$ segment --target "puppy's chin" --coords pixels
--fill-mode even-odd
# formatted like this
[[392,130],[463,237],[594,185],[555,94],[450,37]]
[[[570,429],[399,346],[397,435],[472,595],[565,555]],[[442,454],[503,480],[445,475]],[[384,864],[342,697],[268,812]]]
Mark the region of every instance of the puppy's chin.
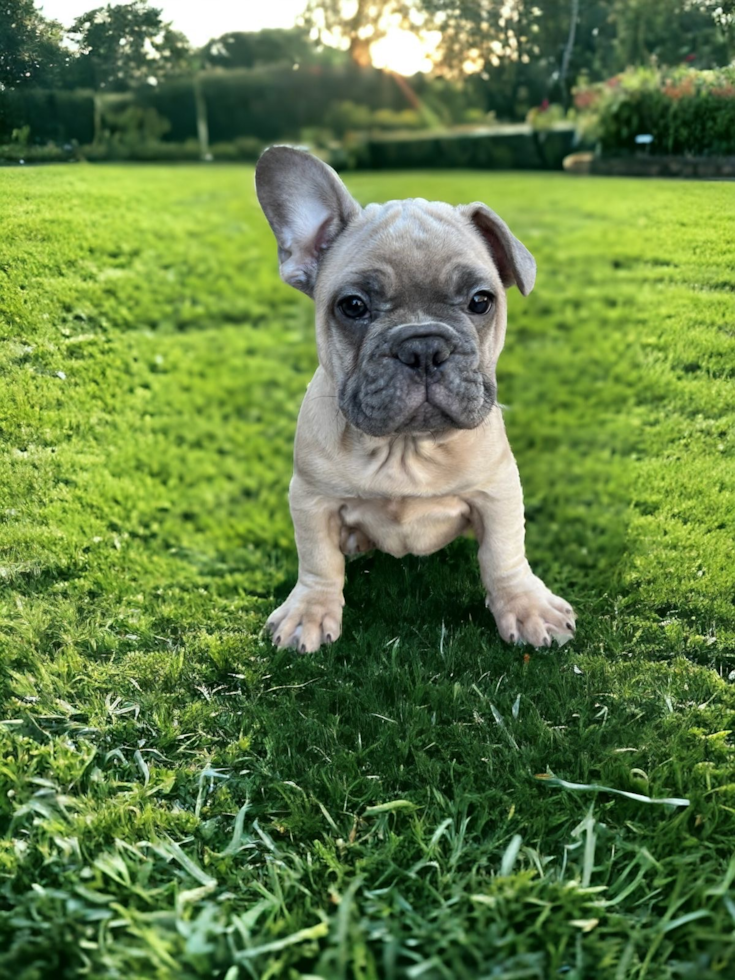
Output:
[[427,399],[411,416],[394,429],[395,434],[404,434],[441,433],[452,429],[461,428],[440,408]]
[[476,428],[485,420],[495,403],[495,385],[490,379],[483,377],[481,390],[476,398],[469,399],[458,397],[442,385],[430,385],[428,389],[407,391],[404,398],[396,399],[389,412],[371,413],[357,391],[348,396],[344,390],[339,400],[342,413],[351,424],[368,435],[379,437],[408,434],[421,435],[436,435],[455,430],[467,430]]

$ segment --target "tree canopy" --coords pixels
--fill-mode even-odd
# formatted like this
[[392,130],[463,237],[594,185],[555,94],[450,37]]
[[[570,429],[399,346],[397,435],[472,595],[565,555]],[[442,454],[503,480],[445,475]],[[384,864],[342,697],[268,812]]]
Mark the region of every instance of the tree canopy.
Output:
[[389,26],[416,26],[423,18],[423,0],[355,0],[354,5],[345,5],[344,0],[308,0],[303,19],[306,26],[327,44],[340,44],[346,47],[353,61],[362,66],[371,64],[370,46],[384,36]]
[[675,65],[686,61],[704,69],[729,63],[735,55],[735,0],[351,0],[308,0],[300,25],[290,29],[225,33],[194,52],[186,39],[146,0],[133,0],[96,7],[64,27],[43,17],[34,0],[0,0],[0,87],[86,87],[115,91],[201,67],[225,69],[256,67],[269,64],[317,64],[349,59],[362,66],[370,63],[370,47],[397,26],[416,31],[438,30],[442,36],[437,51],[437,73],[491,90],[487,107],[512,116],[520,93],[534,101],[539,95],[561,101],[579,76],[604,79],[636,64]]
[[97,89],[115,89],[152,79],[158,80],[174,71],[185,68],[191,52],[190,46],[184,35],[172,28],[171,24],[163,21],[161,10],[148,5],[147,0],[134,0],[132,2],[96,8],[76,19],[68,31],[68,36],[78,47],[76,62],[76,81]]
[[264,29],[258,32],[230,32],[209,41],[200,51],[201,62],[208,67],[224,68],[251,68],[280,63],[288,65],[317,63],[325,61],[332,62],[346,56],[332,48],[319,48],[311,38],[305,26],[288,29]]
[[45,19],[36,8],[34,0],[0,0],[0,87],[14,88],[26,86],[52,85],[57,83],[61,72],[68,60],[68,54],[62,47],[63,27],[56,22]]

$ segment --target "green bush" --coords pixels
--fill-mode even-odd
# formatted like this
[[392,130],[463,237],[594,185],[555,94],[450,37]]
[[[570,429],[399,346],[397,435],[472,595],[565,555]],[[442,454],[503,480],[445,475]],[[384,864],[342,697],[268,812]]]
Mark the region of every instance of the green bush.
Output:
[[324,125],[336,136],[342,138],[347,132],[368,130],[372,127],[373,114],[370,107],[347,100],[331,102],[324,116]]
[[455,125],[459,123],[484,124],[488,121],[486,117],[488,106],[482,92],[478,90],[475,82],[471,77],[463,84],[440,77],[435,77],[421,74],[411,79],[411,86],[419,99],[425,112],[430,112],[442,124],[446,126]]
[[193,82],[190,77],[170,80],[155,87],[146,85],[136,89],[132,96],[138,104],[155,109],[160,116],[168,120],[170,128],[166,136],[170,142],[181,143],[197,137],[196,110]]
[[211,145],[210,150],[213,160],[236,160],[254,162],[259,158],[265,146],[260,140],[250,137],[240,137],[230,142],[222,142]]
[[547,132],[565,120],[565,112],[563,107],[558,104],[550,104],[547,100],[540,105],[531,109],[526,116],[526,121],[536,132]]
[[15,129],[11,132],[11,141],[16,144],[23,146],[28,146],[30,142],[30,126],[27,124],[23,126]]
[[[299,144],[309,146],[313,149],[326,149],[331,147],[335,144],[336,140],[334,131],[330,128],[316,126],[318,127],[306,127],[300,131],[298,140]],[[345,133],[343,140],[348,142],[352,140],[354,134],[350,133]]]
[[[488,118],[488,114],[482,109],[478,107],[471,107],[464,110],[461,114],[461,121],[463,124],[476,125],[487,125],[489,121]],[[494,121],[494,114],[492,114],[491,120]]]
[[160,141],[171,129],[171,123],[153,107],[138,105],[127,99],[112,101],[105,105],[102,114],[102,123],[105,139],[130,146]]
[[[414,130],[425,128],[427,123],[418,111],[410,109],[396,110],[385,108],[371,110],[370,106],[355,103],[349,100],[332,102],[324,116],[324,128],[334,136],[344,138],[346,134],[373,131],[382,131]],[[307,127],[301,134],[319,132],[319,127]]]
[[415,130],[425,128],[427,124],[417,110],[406,109],[399,111],[394,111],[390,109],[378,109],[372,115],[372,125],[374,129],[383,130]]
[[638,68],[629,70],[604,82],[591,85],[583,82],[574,90],[575,103],[583,131],[597,139],[603,154],[613,155],[635,151],[635,137],[639,135],[653,136],[652,153],[686,155],[735,154],[735,67],[702,72],[687,67],[665,72],[655,68]]

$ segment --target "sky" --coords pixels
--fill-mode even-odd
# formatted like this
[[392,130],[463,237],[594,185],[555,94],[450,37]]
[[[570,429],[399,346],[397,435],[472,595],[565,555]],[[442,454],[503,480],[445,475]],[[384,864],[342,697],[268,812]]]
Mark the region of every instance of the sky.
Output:
[[[306,0],[151,0],[151,6],[162,9],[165,19],[173,22],[174,27],[183,32],[194,45],[201,46],[213,37],[235,30],[256,31],[266,27],[291,27],[304,8]],[[56,20],[67,26],[77,17],[91,9],[105,5],[111,0],[37,0],[37,5],[46,17]]]

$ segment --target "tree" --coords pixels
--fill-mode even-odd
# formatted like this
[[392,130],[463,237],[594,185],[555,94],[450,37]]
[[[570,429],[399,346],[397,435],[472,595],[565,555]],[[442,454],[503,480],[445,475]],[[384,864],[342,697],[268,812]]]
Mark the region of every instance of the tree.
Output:
[[616,29],[615,48],[617,64],[616,71],[631,65],[646,64],[653,56],[661,65],[672,66],[687,60],[695,60],[698,68],[715,67],[725,61],[725,46],[718,34],[715,12],[724,8],[729,0],[621,0],[615,0],[610,14]]
[[579,16],[579,4],[580,0],[571,0],[569,33],[562,57],[559,75],[559,82],[562,93],[564,110],[568,109],[568,97],[569,93],[566,84],[569,67],[575,44],[577,27]]
[[667,66],[694,61],[699,68],[713,67],[726,62],[726,29],[721,24],[719,37],[713,18],[718,16],[712,8],[723,10],[731,6],[735,31],[735,0],[512,0],[418,0],[430,23],[442,31],[439,69],[451,77],[463,78],[468,61],[477,74],[470,84],[486,93],[486,109],[494,109],[500,117],[518,117],[528,105],[546,98],[567,104],[570,89],[582,73],[593,79],[609,78],[632,64],[648,64],[652,58]]
[[484,100],[486,110],[493,110],[502,118],[516,118],[548,96],[560,97],[562,67],[573,80],[578,69],[576,58],[583,31],[574,11],[576,28],[573,38],[570,26],[570,0],[516,0],[512,4],[502,0],[420,0],[431,25],[441,30],[442,38],[439,50],[440,70],[449,77],[460,79],[472,72],[470,84]]
[[99,89],[122,90],[151,79],[158,81],[167,75],[187,68],[191,50],[187,38],[162,19],[160,9],[148,6],[147,0],[132,0],[132,2],[97,8],[76,19],[68,33],[78,47],[76,62],[76,84]]
[[416,26],[412,16],[420,15],[421,3],[408,0],[354,0],[354,5],[345,4],[344,0],[308,0],[303,20],[306,27],[323,42],[346,47],[353,61],[362,66],[371,65],[370,46],[385,35],[389,26]]
[[304,26],[287,29],[264,29],[258,32],[232,32],[211,40],[201,50],[200,55],[203,64],[208,67],[225,68],[249,68],[278,63],[291,66],[295,64],[311,64],[324,61],[333,61],[341,55],[333,49],[319,50]]
[[0,87],[14,88],[56,84],[59,73],[68,60],[68,53],[60,46],[64,30],[58,23],[45,20],[35,6],[34,0],[0,0]]
[[731,63],[735,55],[735,0],[708,0],[708,6],[711,10],[711,14],[723,40],[726,52],[727,63]]

